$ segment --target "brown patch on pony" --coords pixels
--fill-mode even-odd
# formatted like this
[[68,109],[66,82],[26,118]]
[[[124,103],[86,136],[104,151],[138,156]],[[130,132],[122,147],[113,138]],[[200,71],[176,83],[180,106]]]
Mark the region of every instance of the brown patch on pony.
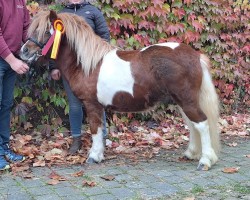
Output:
[[107,42],[95,34],[90,26],[86,22],[83,18],[79,16],[66,13],[61,13],[57,15],[63,22],[65,29],[65,33],[70,46],[76,53],[77,57],[77,64],[81,63],[85,76],[88,76],[90,72],[92,72],[105,55],[110,51],[115,48]]
[[[130,105],[130,109],[126,108],[130,112],[137,110],[134,108],[145,110],[159,102],[167,102],[173,99],[177,104],[181,106],[187,115],[192,121],[197,122],[203,121],[207,119],[204,113],[199,108],[199,88],[201,87],[202,77],[202,70],[200,66],[200,54],[186,45],[181,44],[174,49],[165,46],[153,45],[142,51],[117,51],[117,55],[122,59],[131,63],[132,74],[135,80],[134,89],[134,98],[130,95],[122,93],[117,93],[114,98],[113,105],[114,107],[118,107],[122,110],[126,104]],[[141,75],[141,67],[138,66],[143,66],[144,76]],[[181,81],[176,85],[176,80]],[[150,90],[153,93],[149,93]]]

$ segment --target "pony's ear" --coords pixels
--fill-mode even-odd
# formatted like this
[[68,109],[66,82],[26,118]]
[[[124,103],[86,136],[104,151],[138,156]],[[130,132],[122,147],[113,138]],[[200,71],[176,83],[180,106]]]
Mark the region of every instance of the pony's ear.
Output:
[[57,20],[57,15],[55,11],[51,10],[50,9],[50,13],[49,18],[51,23],[53,24],[54,21]]

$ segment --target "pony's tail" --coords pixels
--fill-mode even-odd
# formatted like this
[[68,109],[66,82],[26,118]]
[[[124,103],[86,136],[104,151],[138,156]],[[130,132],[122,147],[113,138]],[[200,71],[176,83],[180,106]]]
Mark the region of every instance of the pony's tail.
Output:
[[220,134],[218,125],[219,117],[219,102],[217,94],[209,72],[210,64],[208,57],[201,53],[200,57],[200,61],[202,69],[203,75],[201,87],[200,92],[199,103],[202,110],[206,115],[208,120],[209,125],[209,129],[211,140],[212,146],[214,150],[217,155],[218,156],[220,149]]

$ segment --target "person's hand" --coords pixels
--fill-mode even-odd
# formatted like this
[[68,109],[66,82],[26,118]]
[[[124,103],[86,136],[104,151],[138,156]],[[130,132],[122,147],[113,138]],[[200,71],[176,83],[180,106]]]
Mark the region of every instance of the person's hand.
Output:
[[29,70],[29,66],[21,60],[20,60],[17,58],[12,54],[10,54],[10,55],[5,58],[5,59],[9,64],[12,69],[19,74],[23,74],[27,72]]
[[53,80],[59,80],[61,76],[61,74],[60,70],[56,69],[53,69],[51,72],[51,76]]

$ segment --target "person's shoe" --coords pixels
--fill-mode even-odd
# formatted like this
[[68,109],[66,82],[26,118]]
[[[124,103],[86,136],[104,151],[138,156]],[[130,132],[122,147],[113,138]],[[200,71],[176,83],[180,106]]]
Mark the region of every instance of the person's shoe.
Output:
[[8,163],[3,155],[0,155],[0,171],[6,170],[10,168],[10,167],[9,163]]
[[68,153],[72,155],[77,153],[78,150],[80,150],[82,145],[81,136],[77,136],[79,137],[73,137],[73,141],[68,152]]
[[12,162],[10,163],[21,162],[25,160],[25,157],[21,155],[16,154],[12,151],[10,150],[9,145],[5,145],[4,150],[4,155],[7,161]]

